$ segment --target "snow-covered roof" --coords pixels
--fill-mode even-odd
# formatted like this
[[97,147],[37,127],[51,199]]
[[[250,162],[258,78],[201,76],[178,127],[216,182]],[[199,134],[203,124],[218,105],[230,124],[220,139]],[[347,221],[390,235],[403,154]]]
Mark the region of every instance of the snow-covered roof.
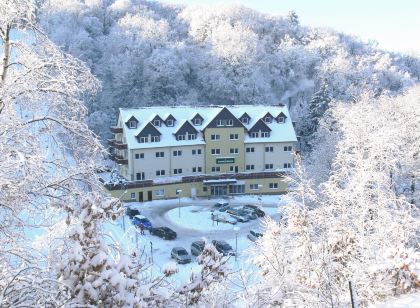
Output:
[[[210,105],[208,106],[163,106],[155,107],[119,108],[120,123],[126,123],[133,115],[139,122],[136,129],[130,129],[123,124],[123,129],[127,144],[129,149],[152,148],[174,146],[201,145],[205,144],[202,131],[225,106],[238,120],[245,112],[252,118],[248,124],[244,124],[247,130],[251,129],[254,124],[269,112],[275,118],[282,112],[287,116],[285,123],[278,123],[274,119],[272,123],[266,123],[271,130],[270,137],[262,138],[250,138],[247,134],[245,138],[245,143],[278,142],[297,142],[296,136],[287,107],[283,105],[236,105],[228,106]],[[168,127],[163,123],[155,128],[162,134],[159,142],[145,143],[139,143],[135,137],[157,114],[164,120],[171,114],[176,120],[175,126]],[[177,140],[174,134],[186,121],[190,122],[198,112],[204,118],[201,126],[194,126],[199,132],[196,139],[192,140]]]

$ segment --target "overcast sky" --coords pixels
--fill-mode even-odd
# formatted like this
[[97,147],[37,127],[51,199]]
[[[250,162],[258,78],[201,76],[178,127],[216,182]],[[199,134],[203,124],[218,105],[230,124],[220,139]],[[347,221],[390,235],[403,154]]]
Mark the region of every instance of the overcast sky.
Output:
[[366,41],[371,39],[377,41],[380,47],[388,50],[405,52],[420,55],[420,0],[222,0],[161,0],[170,3],[199,5],[200,4],[212,5],[217,4],[241,4],[255,9],[264,12],[276,15],[286,15],[288,11],[293,10],[297,12],[302,25],[319,26],[326,26],[345,33],[357,35]]

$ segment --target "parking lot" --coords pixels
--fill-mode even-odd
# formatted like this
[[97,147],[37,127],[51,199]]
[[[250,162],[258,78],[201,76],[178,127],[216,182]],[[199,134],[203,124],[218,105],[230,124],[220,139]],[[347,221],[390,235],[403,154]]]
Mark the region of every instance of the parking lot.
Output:
[[[192,242],[199,240],[213,241],[211,240],[225,241],[231,246],[236,255],[231,255],[228,263],[233,268],[241,268],[246,257],[248,247],[254,243],[247,237],[251,231],[259,232],[262,226],[260,217],[246,222],[236,222],[226,223],[216,221],[218,216],[233,217],[229,213],[217,211],[215,204],[219,202],[229,202],[229,209],[234,211],[248,204],[256,205],[272,218],[276,220],[280,218],[278,211],[278,205],[282,203],[280,196],[264,196],[259,199],[255,196],[243,196],[227,200],[219,199],[209,200],[205,199],[195,200],[184,198],[177,200],[167,200],[139,203],[130,203],[126,204],[132,209],[136,209],[151,222],[153,228],[160,227],[166,227],[176,232],[176,240],[165,240],[152,234],[145,228],[144,236],[140,234],[139,226],[135,227],[126,215],[123,221],[119,222],[121,229],[125,229],[125,233],[119,236],[124,243],[128,246],[130,251],[136,252],[136,256],[142,256],[143,260],[152,263],[155,271],[159,271],[169,262],[174,261],[171,257],[171,250],[175,247],[183,247],[190,254]],[[176,278],[179,282],[186,281],[192,272],[200,270],[193,255],[190,262],[185,264],[178,264],[179,271]]]

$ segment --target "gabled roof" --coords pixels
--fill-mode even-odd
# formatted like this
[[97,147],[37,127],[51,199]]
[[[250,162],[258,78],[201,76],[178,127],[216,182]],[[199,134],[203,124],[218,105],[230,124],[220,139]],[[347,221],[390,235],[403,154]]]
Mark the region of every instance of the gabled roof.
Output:
[[274,118],[270,112],[268,112],[263,116],[264,120],[267,116],[271,116],[269,117]]
[[287,116],[282,112],[281,112],[277,115],[276,119],[277,119],[281,117],[287,118]]
[[190,135],[190,133],[198,133],[198,132],[190,122],[186,120],[179,128],[174,134],[177,135],[184,135],[187,131]]
[[267,132],[272,131],[270,127],[261,119],[260,119],[247,131],[252,132],[259,132],[257,131]]
[[246,118],[251,119],[251,117],[247,114],[249,113],[245,112],[239,117],[239,119]]
[[152,123],[156,120],[161,120],[159,121],[163,122],[163,120],[159,115],[155,115],[151,121]]
[[137,117],[132,116],[124,123],[128,126],[129,126],[129,122],[131,121],[135,121],[138,125],[139,121],[135,118]]
[[155,136],[158,135],[162,135],[160,131],[153,125],[149,122],[140,130],[140,132],[136,135],[137,139],[139,137],[145,137],[149,135]]
[[197,118],[201,118],[199,119],[203,120],[205,119],[198,113],[196,113],[194,117],[191,119],[192,121]]
[[233,126],[231,127],[245,127],[242,122],[237,119],[232,113],[230,110],[225,107],[224,106],[217,115],[205,126],[203,130],[209,127],[218,127],[217,125],[217,121],[221,119],[223,120],[227,120],[232,119],[233,121]]
[[168,120],[171,120],[176,121],[175,117],[171,114],[170,114],[166,117],[165,122]]

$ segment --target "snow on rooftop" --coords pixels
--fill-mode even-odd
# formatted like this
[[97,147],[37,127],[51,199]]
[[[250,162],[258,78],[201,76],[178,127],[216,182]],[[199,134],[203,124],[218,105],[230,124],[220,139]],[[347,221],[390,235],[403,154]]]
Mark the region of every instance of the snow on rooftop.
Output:
[[[248,131],[255,123],[269,112],[273,117],[277,117],[282,111],[287,117],[285,123],[277,123],[274,119],[272,123],[266,123],[271,130],[270,137],[264,138],[250,138],[247,134],[245,138],[245,143],[284,142],[296,142],[297,139],[287,107],[283,105],[276,106],[268,105],[243,105],[221,106],[209,105],[211,106],[163,106],[155,107],[119,108],[119,114],[121,118],[121,123],[126,123],[133,115],[139,122],[137,129],[130,129],[123,124],[124,132],[127,144],[129,149],[153,148],[173,146],[204,145],[205,143],[203,136],[202,131],[225,106],[238,119],[246,112],[251,118],[248,124],[243,124]],[[171,127],[167,127],[164,123],[159,127],[155,127],[161,132],[160,142],[146,143],[139,143],[135,138],[141,131],[157,114],[164,120],[171,114],[176,120],[175,125]],[[192,125],[191,119],[198,113],[204,118],[202,125],[194,126],[199,132],[196,140],[176,140],[174,133],[188,120]]]

